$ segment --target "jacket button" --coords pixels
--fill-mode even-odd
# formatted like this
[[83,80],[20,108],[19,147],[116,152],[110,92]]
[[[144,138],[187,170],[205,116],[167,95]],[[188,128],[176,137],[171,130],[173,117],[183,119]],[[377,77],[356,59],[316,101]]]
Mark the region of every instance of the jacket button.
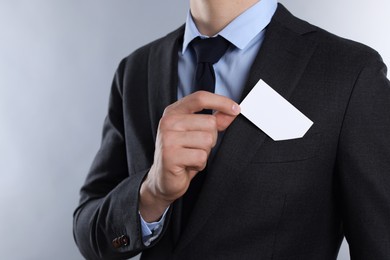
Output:
[[114,238],[116,239],[113,239],[112,243],[113,247],[117,249],[121,247],[121,244],[119,238]]
[[129,243],[129,237],[125,235],[123,235],[119,238],[120,242],[120,243],[123,247],[128,245]]

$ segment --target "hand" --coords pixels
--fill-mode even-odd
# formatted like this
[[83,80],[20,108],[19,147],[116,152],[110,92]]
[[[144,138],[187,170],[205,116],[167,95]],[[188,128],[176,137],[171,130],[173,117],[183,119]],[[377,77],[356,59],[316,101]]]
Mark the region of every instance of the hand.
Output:
[[[174,103],[166,108],[160,121],[157,134],[154,158],[154,162],[146,178],[141,187],[140,194],[140,212],[144,219],[149,222],[158,220],[168,206],[177,199],[184,195],[188,188],[191,181],[197,173],[205,168],[210,151],[216,144],[219,131],[225,130],[240,112],[239,105],[230,99],[219,95],[204,91],[198,91]],[[194,113],[205,109],[210,109],[218,111],[212,115],[200,114]]]

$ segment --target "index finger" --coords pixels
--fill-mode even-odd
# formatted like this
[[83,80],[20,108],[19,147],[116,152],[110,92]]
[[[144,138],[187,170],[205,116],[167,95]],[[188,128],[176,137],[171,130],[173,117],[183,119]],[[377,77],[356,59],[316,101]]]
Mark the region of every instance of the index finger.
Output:
[[228,115],[237,116],[240,112],[240,108],[238,104],[232,100],[226,97],[206,91],[198,91],[187,96],[167,107],[164,113],[173,113],[190,114],[201,111],[207,109],[218,111]]

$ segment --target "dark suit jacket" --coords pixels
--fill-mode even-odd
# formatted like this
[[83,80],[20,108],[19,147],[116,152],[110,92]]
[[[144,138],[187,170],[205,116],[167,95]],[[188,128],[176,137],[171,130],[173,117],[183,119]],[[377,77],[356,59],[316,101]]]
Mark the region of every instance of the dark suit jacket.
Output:
[[[104,124],[102,144],[81,192],[81,202],[74,215],[74,233],[76,242],[83,255],[89,259],[124,259],[143,251],[142,259],[336,259],[344,234],[349,243],[352,259],[390,259],[390,85],[386,77],[386,69],[379,55],[371,49],[360,44],[340,38],[294,17],[280,4],[267,30],[265,40],[252,67],[243,95],[243,98],[260,78],[264,80],[315,123],[303,138],[283,141],[273,141],[243,116],[239,115],[226,131],[222,142],[209,171],[186,229],[179,230],[181,199],[172,205],[167,216],[162,235],[147,248],[142,243],[138,210],[139,188],[153,161],[154,145],[159,120],[165,107],[176,100],[178,81],[177,71],[178,53],[183,35],[183,27],[160,39],[141,48],[122,61],[117,71],[111,91],[108,114]],[[121,236],[129,241],[117,242]]]

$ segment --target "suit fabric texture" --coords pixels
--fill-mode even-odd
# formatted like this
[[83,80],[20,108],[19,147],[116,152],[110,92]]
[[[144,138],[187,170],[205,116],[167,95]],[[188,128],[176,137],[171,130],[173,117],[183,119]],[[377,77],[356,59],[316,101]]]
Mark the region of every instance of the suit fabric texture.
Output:
[[[142,252],[141,259],[306,259],[326,260],[336,259],[342,239],[346,236],[350,249],[351,259],[390,259],[390,84],[386,77],[386,68],[378,54],[364,45],[340,38],[295,17],[279,4],[276,13],[268,26],[263,44],[252,66],[242,99],[261,78],[313,121],[313,125],[303,138],[275,142],[240,114],[227,129],[213,161],[210,165],[196,204],[184,231],[180,227],[181,199],[177,200],[167,213],[162,234],[149,246],[143,246],[138,208],[139,188],[153,162],[154,146],[159,121],[166,106],[176,101],[178,81],[177,68],[178,55],[184,31],[183,27],[137,50],[121,62],[116,73],[111,90],[108,113],[104,123],[102,142],[82,189],[80,203],[74,214],[74,238],[81,252],[86,259],[125,259]],[[113,247],[112,240],[122,236],[128,237],[128,244],[118,248]]]

